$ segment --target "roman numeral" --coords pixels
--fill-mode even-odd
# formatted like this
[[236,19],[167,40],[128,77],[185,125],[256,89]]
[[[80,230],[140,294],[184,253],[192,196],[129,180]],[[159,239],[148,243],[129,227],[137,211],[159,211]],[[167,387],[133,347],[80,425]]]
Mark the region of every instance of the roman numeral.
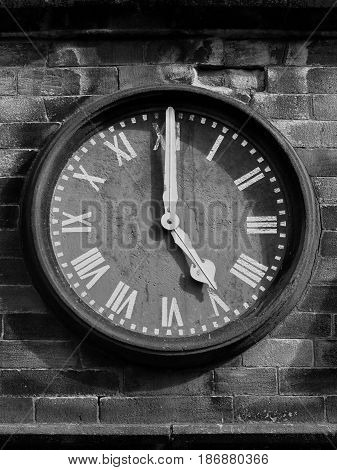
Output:
[[237,261],[231,269],[230,272],[253,288],[255,288],[265,275],[268,268],[262,264],[244,254],[241,254]]
[[[76,216],[63,212],[63,216],[67,217],[62,222],[62,233],[77,232],[91,232],[92,228],[91,226],[92,224],[86,219],[90,219],[93,213],[89,212]],[[74,224],[78,224],[70,227],[68,226]]]
[[240,191],[241,191],[250,186],[265,177],[263,173],[259,167],[256,167],[256,168],[248,173],[237,179],[234,182],[237,186]]
[[169,310],[168,307],[168,298],[163,296],[162,301],[162,326],[165,327],[171,327],[172,325],[173,319],[174,317],[179,327],[183,326],[183,322],[182,319],[176,298],[174,296],[172,299],[171,304]]
[[74,173],[73,176],[75,178],[88,181],[93,188],[98,192],[99,188],[96,183],[104,184],[106,180],[102,178],[90,175],[85,170],[81,164],[79,167],[82,173]]
[[209,161],[211,161],[214,157],[216,153],[224,138],[224,136],[223,135],[219,135],[216,140],[209,153],[206,158]]
[[[157,150],[161,146],[164,151],[165,149],[165,144],[164,129],[165,125],[163,125],[160,129],[158,123],[153,123],[152,125],[157,137],[153,150]],[[176,150],[180,152],[180,124],[178,121],[176,124]]]
[[131,145],[124,132],[120,132],[118,135],[128,152],[128,153],[122,150],[119,146],[117,134],[113,136],[113,143],[112,143],[108,141],[104,141],[104,145],[108,147],[110,149],[116,154],[118,161],[119,166],[122,166],[123,162],[122,159],[129,161],[137,157],[137,155],[135,151]]
[[226,312],[228,312],[230,309],[226,303],[214,292],[212,290],[208,289],[208,291],[213,308],[216,316],[219,316],[218,306],[219,306]]
[[99,266],[106,262],[105,260],[97,248],[93,248],[71,261],[71,263],[78,275],[81,280],[91,278],[91,280],[86,284],[86,288],[89,289],[94,286],[101,277],[107,272],[110,267],[109,265]]
[[114,313],[119,314],[126,308],[126,312],[125,317],[129,320],[132,316],[133,311],[138,291],[134,290],[128,294],[130,287],[121,281],[117,285],[111,296],[106,304],[106,307],[111,309]]
[[247,219],[247,234],[277,234],[277,216],[248,216]]

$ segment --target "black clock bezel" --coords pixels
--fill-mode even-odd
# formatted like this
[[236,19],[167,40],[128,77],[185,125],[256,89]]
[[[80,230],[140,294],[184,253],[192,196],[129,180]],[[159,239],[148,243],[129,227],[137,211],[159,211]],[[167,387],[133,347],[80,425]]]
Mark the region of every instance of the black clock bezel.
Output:
[[[309,281],[319,240],[320,226],[319,212],[309,176],[295,151],[279,132],[255,112],[237,101],[202,89],[186,86],[167,85],[155,87],[141,88],[115,94],[88,105],[66,122],[41,151],[35,161],[24,191],[22,228],[24,253],[36,288],[51,307],[65,318],[74,320],[82,334],[91,336],[102,344],[138,361],[179,366],[198,364],[216,358],[232,356],[254,344],[273,328],[296,304]],[[248,129],[248,134],[263,137],[263,149],[269,148],[278,167],[282,167],[292,198],[293,219],[297,224],[281,270],[264,296],[248,313],[243,326],[241,322],[234,322],[216,330],[198,336],[166,339],[142,335],[114,325],[107,319],[96,321],[92,318],[92,309],[78,298],[59,270],[48,233],[49,219],[48,193],[52,186],[51,182],[60,167],[60,161],[73,153],[75,144],[88,138],[107,122],[149,107],[148,102],[151,106],[180,105],[191,106],[196,113],[211,109],[213,115],[223,120],[229,114],[232,123],[238,128]],[[258,137],[253,145],[259,147]],[[110,330],[107,336],[106,329]]]

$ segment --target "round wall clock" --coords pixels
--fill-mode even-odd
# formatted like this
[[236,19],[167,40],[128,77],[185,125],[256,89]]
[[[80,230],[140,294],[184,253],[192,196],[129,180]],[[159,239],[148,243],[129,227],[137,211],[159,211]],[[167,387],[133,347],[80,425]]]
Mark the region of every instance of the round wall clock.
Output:
[[278,132],[245,106],[233,100],[191,87],[164,86],[120,93],[91,105],[64,125],[41,153],[31,173],[24,199],[24,248],[36,287],[53,309],[73,319],[85,335],[89,334],[100,345],[108,346],[140,361],[173,365],[197,364],[213,358],[225,359],[252,345],[270,330],[296,304],[308,281],[318,242],[319,220],[314,196],[308,176],[294,151]]

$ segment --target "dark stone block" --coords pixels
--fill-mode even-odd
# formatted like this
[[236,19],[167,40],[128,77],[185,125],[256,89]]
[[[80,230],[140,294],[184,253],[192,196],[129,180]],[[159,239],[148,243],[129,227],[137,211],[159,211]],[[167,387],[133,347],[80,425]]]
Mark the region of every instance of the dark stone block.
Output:
[[292,397],[276,396],[270,397],[254,396],[248,397],[235,397],[235,419],[240,422],[247,422],[251,421],[256,422],[286,423],[311,422],[316,423],[324,420],[324,399],[319,397]]
[[79,424],[96,423],[98,414],[98,399],[85,397],[77,398],[70,397],[68,398],[41,398],[37,400],[35,404],[36,408],[36,421],[42,423],[75,423]]
[[34,420],[34,413],[33,402],[31,398],[20,398],[4,397],[0,397],[0,423],[15,423],[19,424],[32,423]]
[[304,297],[299,306],[299,309],[303,311],[316,312],[322,312],[333,313],[337,311],[337,286],[311,286]]
[[96,370],[32,370],[27,369],[25,370],[0,370],[0,391],[2,395],[25,396],[39,396],[43,395],[50,396],[59,396],[110,395],[120,391],[121,372],[117,369],[103,370],[100,371]]
[[128,424],[141,424],[145,423],[150,424],[183,423],[215,423],[232,422],[233,416],[233,406],[231,397],[215,396],[210,397],[200,396],[185,397],[181,396],[172,397],[166,396],[164,397],[140,397],[126,398],[122,397],[104,398],[100,399],[100,412],[101,422],[105,423]]
[[62,340],[69,339],[71,335],[70,331],[58,321],[54,315],[48,314],[42,314],[19,313],[15,314],[4,315],[4,339],[31,340],[56,340],[54,339]]
[[287,395],[323,395],[328,394],[332,395],[337,393],[337,379],[336,368],[293,368],[285,369],[281,368],[279,372],[280,394]]
[[222,393],[228,395],[236,395],[240,394],[249,395],[261,394],[273,395],[277,393],[277,384],[276,369],[263,367],[257,368],[252,368],[242,367],[240,368],[217,368],[215,371],[215,393]]

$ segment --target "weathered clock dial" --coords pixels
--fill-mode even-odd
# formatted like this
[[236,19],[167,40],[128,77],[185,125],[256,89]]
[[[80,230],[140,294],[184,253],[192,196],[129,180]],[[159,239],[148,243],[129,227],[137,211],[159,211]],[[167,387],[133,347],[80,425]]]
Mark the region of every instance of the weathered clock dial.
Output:
[[55,303],[100,337],[107,344],[136,352],[138,357],[185,363],[212,356],[221,348],[232,354],[253,342],[274,325],[287,308],[293,305],[305,286],[311,261],[307,252],[315,249],[317,222],[314,200],[308,178],[292,150],[262,121],[232,101],[184,88],[167,87],[120,95],[119,99],[107,99],[86,109],[86,114],[67,124],[43,152],[28,188],[25,229],[31,244],[26,249],[35,278],[41,280],[38,284],[51,293]]

